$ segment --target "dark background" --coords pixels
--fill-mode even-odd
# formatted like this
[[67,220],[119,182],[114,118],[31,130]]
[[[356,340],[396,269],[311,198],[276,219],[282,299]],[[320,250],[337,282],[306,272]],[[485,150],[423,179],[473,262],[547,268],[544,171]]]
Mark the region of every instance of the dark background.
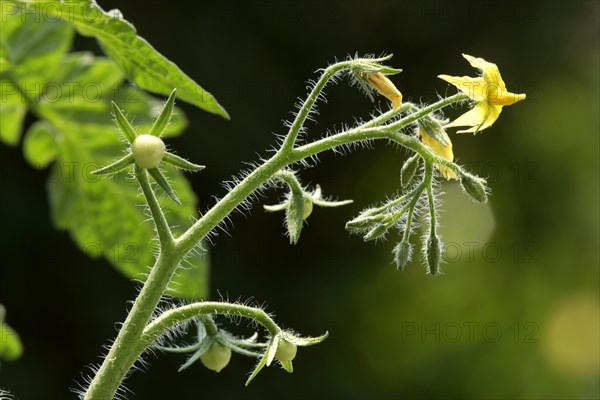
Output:
[[[186,134],[169,143],[180,154],[210,167],[190,177],[204,211],[214,202],[211,196],[225,193],[219,184],[273,145],[297,98],[306,94],[306,79],[315,78],[315,70],[352,53],[395,53],[391,64],[405,70],[393,80],[408,100],[434,101],[437,93],[454,93],[437,75],[475,75],[460,53],[479,56],[498,64],[510,91],[528,94],[526,101],[505,109],[495,126],[476,137],[451,133],[456,158],[477,173],[489,177],[493,194],[488,206],[477,206],[459,191],[456,183],[444,184],[442,232],[448,245],[443,277],[429,277],[417,260],[400,274],[390,262],[394,240],[375,245],[347,235],[343,224],[364,207],[393,193],[399,187],[399,171],[406,154],[379,142],[372,151],[358,151],[345,157],[323,154],[319,165],[300,174],[306,183],[320,183],[328,194],[356,200],[353,205],[333,210],[315,209],[297,247],[287,244],[279,214],[268,214],[255,205],[250,218],[235,214],[229,236],[221,234],[212,250],[211,291],[213,300],[220,295],[266,303],[283,325],[313,336],[328,330],[332,335],[324,344],[299,351],[293,375],[273,367],[263,371],[247,389],[243,385],[254,361],[238,356],[217,376],[199,364],[179,374],[180,355],[152,356],[146,373],[136,372],[127,383],[137,399],[296,399],[319,398],[344,399],[453,398],[593,399],[599,396],[598,316],[599,148],[599,2],[511,2],[326,1],[210,2],[98,1],[105,10],[118,7],[148,41],[216,96],[232,116],[230,123],[180,102],[191,123]],[[67,388],[74,387],[90,372],[83,366],[99,362],[100,348],[116,335],[115,322],[124,320],[127,304],[136,294],[136,285],[122,277],[103,260],[92,260],[80,253],[67,234],[51,227],[44,183],[47,172],[30,169],[17,149],[0,146],[1,190],[1,262],[0,300],[8,309],[8,322],[20,333],[26,349],[20,361],[2,366],[0,386],[11,390],[18,399],[73,399]],[[309,124],[310,138],[318,138],[324,130],[368,115],[374,106],[345,81],[328,88],[328,104],[321,104],[318,124]],[[94,41],[79,37],[74,47],[98,51]],[[275,203],[280,193],[270,192],[266,204]]]

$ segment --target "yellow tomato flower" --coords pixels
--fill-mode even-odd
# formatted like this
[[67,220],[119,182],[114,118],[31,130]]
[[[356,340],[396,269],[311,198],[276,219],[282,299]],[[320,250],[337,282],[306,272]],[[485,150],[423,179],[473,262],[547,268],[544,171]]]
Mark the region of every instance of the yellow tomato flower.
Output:
[[391,80],[381,73],[377,72],[378,73],[368,74],[367,76],[367,80],[370,85],[375,88],[377,92],[391,101],[393,110],[396,110],[402,103],[402,95],[398,89],[395,86]]
[[[454,158],[453,153],[453,148],[450,139],[444,129],[439,130],[442,137],[447,144],[444,144],[432,137],[421,127],[419,130],[419,134],[423,143],[430,148],[437,155],[447,160],[452,162]],[[447,180],[457,179],[457,176],[455,172],[446,166],[436,165],[438,169]]]
[[490,127],[500,115],[503,106],[511,105],[526,98],[526,94],[515,94],[507,91],[506,86],[495,63],[488,62],[481,58],[473,57],[469,55],[463,54],[463,56],[473,67],[482,70],[482,76],[476,78],[464,76],[462,77],[455,77],[447,75],[439,75],[438,77],[450,83],[458,88],[458,89],[477,102],[473,108],[446,126],[444,127],[470,126],[472,128],[464,130],[459,130],[458,133],[464,133],[471,132],[475,134],[479,131]]

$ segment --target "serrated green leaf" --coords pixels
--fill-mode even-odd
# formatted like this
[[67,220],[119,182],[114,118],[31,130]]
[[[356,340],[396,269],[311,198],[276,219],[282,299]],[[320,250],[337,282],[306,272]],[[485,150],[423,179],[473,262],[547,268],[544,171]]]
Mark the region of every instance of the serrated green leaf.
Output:
[[[139,192],[139,187],[127,169],[109,177],[93,175],[91,172],[109,164],[124,156],[127,146],[113,123],[110,104],[114,96],[110,91],[92,99],[85,97],[85,91],[75,88],[69,96],[50,101],[41,102],[36,110],[54,126],[57,132],[58,156],[48,180],[48,188],[53,221],[58,228],[68,230],[79,247],[92,257],[104,257],[121,272],[130,277],[143,280],[154,260],[155,246],[153,227],[141,205],[145,202]],[[82,88],[91,81],[103,87],[115,86],[116,90],[125,90],[121,84],[122,75],[116,66],[109,60],[101,58],[95,59],[88,54],[71,54],[63,61],[59,76],[55,80],[61,89],[69,82],[78,82]],[[187,180],[175,168],[167,167],[164,172],[173,189],[178,193],[183,205],[178,207],[157,189],[159,200],[171,224],[183,228],[190,224],[190,218],[197,216],[196,198]],[[178,270],[177,275],[171,283],[169,294],[187,298],[201,298],[206,296],[208,285],[208,259],[202,251],[188,258],[188,264]],[[148,131],[152,125],[156,107],[162,103],[139,91],[133,91],[117,103],[126,113],[135,117],[135,124],[138,131]],[[168,129],[170,135],[178,135],[187,123],[179,111],[174,117]]]
[[0,360],[9,361],[13,361],[17,359],[22,355],[23,351],[23,346],[21,341],[18,335],[11,327],[4,323],[0,323]]
[[15,147],[18,143],[21,135],[23,120],[27,111],[26,101],[23,98],[16,85],[0,77],[0,140],[6,144]]
[[26,12],[23,6],[11,1],[3,1],[0,7],[0,46],[2,50],[0,54],[7,64],[11,66],[10,75],[11,80],[20,84],[23,90],[34,101],[38,95],[51,77],[55,74],[62,56],[68,51],[71,45],[74,31],[68,24],[57,19],[44,18],[34,13]]
[[[100,57],[94,57],[91,53],[83,52],[69,54],[63,58],[60,69],[53,79],[53,85],[41,94],[37,110],[42,117],[51,120],[60,120],[62,125],[74,129],[84,126],[96,127],[101,126],[105,129],[117,132],[117,127],[113,120],[111,102],[116,102],[125,113],[125,117],[129,117],[136,132],[140,134],[147,132],[151,129],[155,115],[159,113],[162,108],[162,101],[147,95],[133,86],[122,83],[124,75],[111,59]],[[179,135],[187,125],[187,120],[181,110],[176,107],[172,119],[163,136],[170,137]],[[107,140],[114,145],[113,136],[109,135]],[[126,148],[122,143],[121,148]]]
[[140,87],[149,91],[169,96],[173,89],[177,89],[179,98],[209,112],[216,114],[229,119],[229,115],[210,93],[206,91],[174,64],[157,51],[144,39],[138,36],[133,25],[124,19],[119,10],[113,10],[107,13],[94,2],[87,3],[83,1],[62,3],[55,1],[48,7],[48,1],[30,1],[18,0],[18,4],[26,4],[49,16],[60,18],[72,24],[81,35],[95,37],[105,53],[115,61],[130,80],[134,82]]
[[55,128],[49,123],[45,121],[38,121],[31,126],[24,136],[23,149],[24,157],[34,168],[43,169],[47,167],[51,162],[55,160],[58,155],[58,145],[56,142],[57,133]]
[[12,67],[11,63],[9,61],[8,57],[8,53],[4,46],[0,42],[0,74],[9,71]]

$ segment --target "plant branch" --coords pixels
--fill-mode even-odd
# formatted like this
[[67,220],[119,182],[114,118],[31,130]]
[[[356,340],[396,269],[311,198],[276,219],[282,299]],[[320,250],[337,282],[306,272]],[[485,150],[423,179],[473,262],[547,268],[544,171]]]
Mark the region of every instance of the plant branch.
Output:
[[349,61],[341,62],[332,65],[325,69],[317,82],[309,94],[307,98],[301,107],[292,124],[284,141],[280,151],[284,153],[290,152],[294,146],[299,132],[304,124],[317,99],[328,82],[335,74],[342,70],[347,68],[356,62],[354,59]]
[[234,315],[249,318],[258,322],[266,328],[273,337],[282,331],[280,327],[275,322],[264,310],[239,304],[224,303],[218,302],[200,302],[179,307],[166,311],[159,316],[146,327],[141,338],[146,345],[149,345],[170,329],[176,325],[192,318],[201,316],[218,314],[225,315]]
[[243,201],[258,188],[286,166],[339,146],[374,139],[388,139],[416,152],[426,161],[446,166],[457,172],[462,171],[459,166],[436,155],[415,137],[400,133],[399,130],[415,122],[424,116],[467,98],[463,93],[458,94],[441,100],[401,119],[391,124],[380,127],[354,128],[335,134],[294,149],[287,155],[278,152],[244,179],[231,191],[213,206],[210,210],[182,235],[176,241],[176,250],[178,254],[185,255],[238,206]]
[[[328,68],[309,96],[296,119],[281,150],[245,178],[178,238],[174,239],[150,185],[146,173],[136,174],[153,216],[161,242],[161,251],[144,285],[108,354],[90,385],[84,400],[103,400],[112,399],[129,370],[151,342],[167,329],[184,320],[204,314],[231,314],[252,318],[264,325],[272,335],[282,331],[263,310],[240,305],[221,303],[199,303],[177,308],[164,313],[148,325],[154,311],[181,260],[211,231],[256,190],[288,165],[341,145],[375,139],[388,139],[416,152],[429,164],[435,163],[446,166],[456,171],[461,171],[460,167],[434,154],[416,138],[398,132],[403,128],[423,117],[456,102],[464,100],[467,96],[460,94],[449,97],[384,126],[373,126],[368,122],[356,128],[318,140],[312,143],[293,149],[295,139],[312,106],[328,80],[336,73],[350,65],[351,61],[336,64]],[[386,121],[401,112],[397,110],[376,117],[377,123]]]

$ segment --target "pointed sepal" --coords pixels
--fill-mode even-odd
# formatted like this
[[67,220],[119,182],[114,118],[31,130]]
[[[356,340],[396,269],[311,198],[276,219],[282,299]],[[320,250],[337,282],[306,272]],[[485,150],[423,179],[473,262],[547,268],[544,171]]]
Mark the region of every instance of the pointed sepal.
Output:
[[181,157],[176,155],[169,152],[165,152],[163,159],[164,162],[173,166],[177,168],[192,171],[199,171],[205,169],[206,167],[202,165],[195,164]]
[[285,336],[287,340],[291,342],[300,347],[312,346],[320,343],[327,339],[330,334],[326,331],[323,335],[315,337],[303,337],[297,336],[289,332],[285,332]]
[[133,144],[134,140],[138,136],[136,132],[122,112],[116,103],[113,100],[112,105],[113,112],[118,127],[129,143]]
[[265,366],[269,366],[272,362],[275,357],[275,353],[276,353],[279,340],[279,334],[273,336],[270,340],[267,348],[264,353],[262,357],[257,364],[255,368],[245,384],[247,387],[251,382]]
[[285,370],[289,373],[293,373],[293,362],[291,361],[279,361],[284,370]]
[[134,158],[132,153],[130,153],[125,156],[109,165],[99,169],[91,172],[92,174],[99,175],[114,174],[122,171],[127,168],[135,162]]
[[178,368],[178,372],[182,372],[184,370],[188,368],[200,359],[202,355],[208,351],[213,343],[213,341],[208,338],[198,343],[198,349],[187,359],[185,363]]
[[334,201],[323,198],[321,186],[317,184],[314,191],[312,193],[308,193],[307,196],[311,201],[314,204],[321,207],[338,207],[354,203],[353,200]]
[[273,212],[285,211],[289,203],[285,202],[277,205],[265,205],[262,207],[266,210],[264,211]]
[[157,183],[169,197],[179,205],[181,205],[180,201],[166,179],[162,173],[158,168],[152,168],[147,170]]
[[154,122],[149,134],[157,137],[161,136],[169,124],[172,116],[176,94],[176,89],[174,89],[163,107],[159,115]]

